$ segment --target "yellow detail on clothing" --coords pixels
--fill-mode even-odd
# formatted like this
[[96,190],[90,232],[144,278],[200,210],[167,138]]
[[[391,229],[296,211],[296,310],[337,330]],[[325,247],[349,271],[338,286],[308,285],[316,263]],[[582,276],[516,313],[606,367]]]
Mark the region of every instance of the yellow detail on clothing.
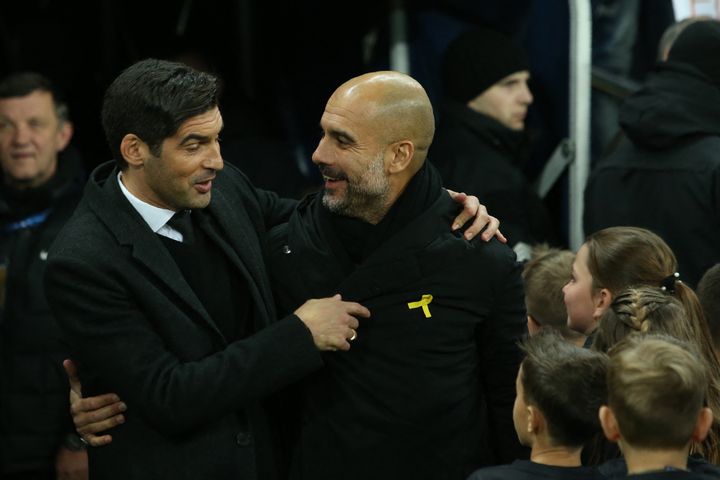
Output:
[[407,304],[409,309],[422,308],[425,318],[429,318],[432,316],[428,305],[433,301],[433,296],[429,294],[424,294],[419,301],[414,302],[410,302]]

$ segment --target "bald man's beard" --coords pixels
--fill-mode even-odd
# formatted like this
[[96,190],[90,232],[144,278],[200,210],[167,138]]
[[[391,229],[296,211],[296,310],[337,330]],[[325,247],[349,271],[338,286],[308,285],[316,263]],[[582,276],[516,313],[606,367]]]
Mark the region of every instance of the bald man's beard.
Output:
[[340,215],[362,219],[370,223],[377,223],[383,218],[389,207],[388,202],[390,187],[389,179],[384,171],[384,156],[381,151],[370,163],[365,171],[358,178],[348,178],[344,195],[334,196],[327,189],[323,193],[322,202],[325,207],[332,212]]

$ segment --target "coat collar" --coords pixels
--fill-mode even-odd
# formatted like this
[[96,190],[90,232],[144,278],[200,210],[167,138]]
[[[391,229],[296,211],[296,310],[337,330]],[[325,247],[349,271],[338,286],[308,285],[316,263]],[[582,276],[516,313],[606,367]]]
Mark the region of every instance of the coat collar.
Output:
[[330,295],[339,292],[346,298],[358,301],[374,296],[399,289],[423,275],[420,253],[439,236],[450,233],[452,219],[456,215],[458,207],[444,190],[431,207],[378,247],[362,264],[355,266],[344,252],[338,238],[329,222],[317,221],[317,217],[311,214],[314,208],[321,208],[321,200],[318,195],[308,198],[291,217],[288,233],[289,247],[292,251],[293,268],[297,271],[301,271],[305,277],[303,284],[304,293],[314,298]]
[[[157,236],[123,195],[116,180],[118,169],[110,162],[97,167],[85,189],[89,207],[112,234],[120,245],[130,248],[133,257],[171,290],[179,300],[187,304],[193,311],[193,318],[198,318],[221,337],[223,336],[183,276],[172,257]],[[236,201],[232,205],[217,187],[213,191],[213,199],[207,209],[197,210],[199,225],[220,247],[245,279],[257,309],[256,322],[265,323],[274,313],[266,281],[263,281],[264,269],[256,242],[251,241],[241,227],[250,223],[240,218],[244,211]],[[219,232],[211,226],[213,217],[220,228]]]

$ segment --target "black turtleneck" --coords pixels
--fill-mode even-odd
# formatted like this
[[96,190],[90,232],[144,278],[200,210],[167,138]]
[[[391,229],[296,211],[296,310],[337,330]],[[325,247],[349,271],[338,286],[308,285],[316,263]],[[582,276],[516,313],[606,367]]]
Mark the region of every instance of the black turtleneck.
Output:
[[362,220],[333,213],[324,208],[322,210],[327,213],[331,225],[341,243],[354,263],[359,264],[389,238],[399,231],[433,204],[441,193],[441,180],[434,168],[426,162],[412,178],[401,195],[391,207],[388,212],[378,224],[373,225]]

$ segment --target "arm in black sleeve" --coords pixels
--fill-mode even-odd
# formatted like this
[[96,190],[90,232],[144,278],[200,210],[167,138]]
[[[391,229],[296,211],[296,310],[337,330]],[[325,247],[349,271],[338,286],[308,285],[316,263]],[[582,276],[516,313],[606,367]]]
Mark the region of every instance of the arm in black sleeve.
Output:
[[[322,364],[309,331],[296,316],[292,315],[245,339],[231,343],[221,352],[211,348],[209,337],[198,334],[198,338],[187,338],[191,345],[214,352],[191,361],[183,361],[169,349],[165,331],[161,334],[154,318],[149,318],[129,288],[118,280],[111,270],[90,265],[78,259],[59,256],[51,259],[47,268],[46,289],[49,302],[60,325],[73,347],[73,354],[83,366],[88,378],[97,379],[101,388],[107,388],[116,393],[159,430],[169,434],[186,432],[218,418],[297,380]],[[177,314],[177,322],[191,322],[179,309],[168,314]]]
[[493,279],[491,283],[493,290],[494,304],[489,318],[479,335],[481,358],[482,386],[487,403],[488,413],[489,437],[495,448],[495,457],[498,463],[507,463],[519,458],[528,458],[528,451],[519,444],[513,423],[512,413],[515,396],[515,382],[522,356],[518,343],[527,332],[527,323],[524,302],[524,293],[521,275],[521,266],[516,262],[514,253],[509,248],[502,248],[502,257],[495,263],[493,271],[482,273]]

